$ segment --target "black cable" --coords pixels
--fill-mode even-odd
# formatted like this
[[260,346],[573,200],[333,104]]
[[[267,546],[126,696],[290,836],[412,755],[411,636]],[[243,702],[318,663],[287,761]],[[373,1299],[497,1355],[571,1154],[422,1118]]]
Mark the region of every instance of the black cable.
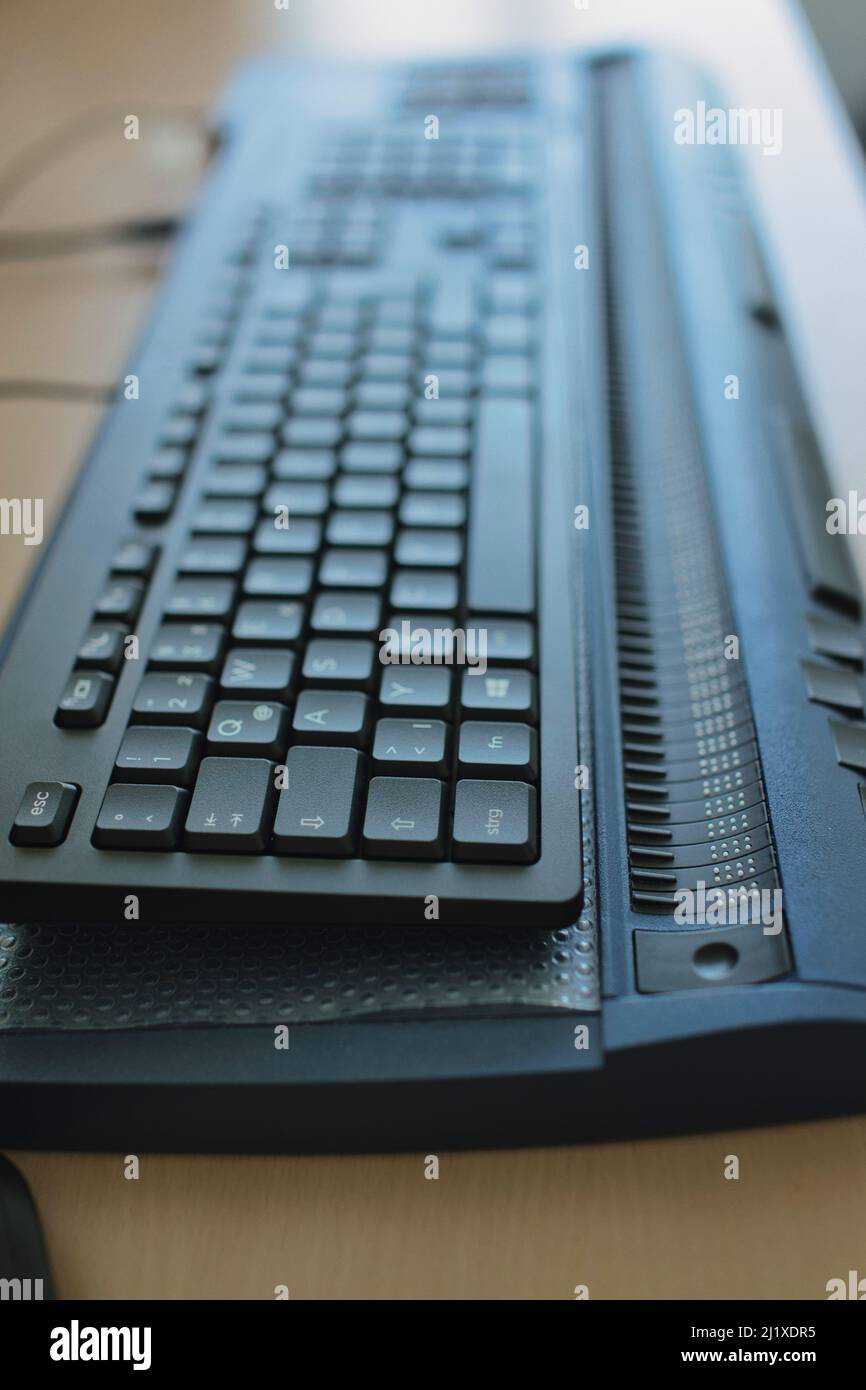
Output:
[[83,383],[30,379],[0,380],[0,400],[24,400],[31,399],[104,403],[110,400],[116,388],[95,383]]

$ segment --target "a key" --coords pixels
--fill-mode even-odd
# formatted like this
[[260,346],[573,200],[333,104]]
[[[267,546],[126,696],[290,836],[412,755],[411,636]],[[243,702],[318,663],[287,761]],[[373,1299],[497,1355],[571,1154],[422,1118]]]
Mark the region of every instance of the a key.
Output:
[[298,602],[284,601],[251,600],[240,604],[232,630],[232,638],[237,641],[259,643],[272,642],[277,644],[294,642],[301,636],[304,623],[304,605]]
[[294,682],[296,657],[293,652],[274,649],[248,647],[231,649],[227,654],[220,679],[221,690],[234,694],[243,693],[245,697],[277,700],[284,703],[290,697]]
[[452,671],[445,666],[395,665],[386,667],[382,674],[379,693],[380,704],[387,709],[399,709],[417,713],[421,716],[432,713],[447,715],[451,708]]
[[524,720],[534,721],[536,716],[536,692],[535,677],[527,671],[516,668],[496,668],[481,675],[468,670],[463,672],[461,687],[461,704],[464,715],[470,718],[477,712],[514,714]]
[[313,569],[312,562],[306,559],[269,557],[253,559],[247,570],[243,582],[244,594],[250,596],[295,597],[307,595],[311,586]]
[[378,634],[381,624],[381,599],[376,593],[346,592],[334,590],[319,594],[314,603],[311,615],[311,629],[315,632],[324,633],[331,632],[341,634]]
[[52,847],[61,843],[66,837],[79,794],[79,789],[75,784],[56,782],[35,782],[27,785],[11,830],[10,839],[13,844],[24,847]]
[[308,689],[301,692],[296,703],[292,724],[294,742],[364,746],[368,743],[371,721],[369,697],[355,691]]
[[207,757],[202,762],[185,826],[185,847],[190,850],[262,853],[266,847],[270,823],[270,814],[276,792],[272,763],[265,758]]
[[309,642],[305,652],[302,673],[305,679],[320,685],[343,687],[350,685],[368,689],[372,683],[375,666],[375,647],[371,641],[350,639],[340,640],[318,639]]
[[55,722],[59,727],[78,728],[92,728],[101,725],[104,720],[110,704],[114,687],[112,676],[99,671],[75,669],[66,683],[54,716]]
[[253,537],[253,549],[257,554],[278,555],[315,555],[321,546],[322,524],[318,519],[299,517],[291,518],[289,526],[283,527],[276,525],[274,519],[261,521]]
[[456,608],[458,601],[458,580],[455,574],[445,571],[404,569],[396,572],[391,585],[390,596],[391,605],[398,609],[413,609],[445,612]]
[[285,706],[274,702],[249,702],[229,700],[218,701],[213,710],[207,734],[208,754],[227,753],[239,757],[251,757],[262,756],[277,759],[286,747],[288,726],[288,712]]
[[389,545],[393,537],[394,527],[393,517],[389,511],[337,510],[331,514],[327,526],[326,539],[330,545],[357,547],[362,546],[373,546],[380,547]]
[[125,626],[114,623],[93,624],[88,630],[78,650],[76,661],[79,666],[111,672],[117,672],[123,659],[124,639],[127,634]]
[[213,683],[210,677],[196,672],[146,673],[139,686],[133,704],[131,717],[136,723],[167,725],[180,725],[202,728],[207,720],[213,695]]
[[484,778],[505,776],[522,781],[533,782],[537,779],[538,758],[537,735],[535,730],[522,723],[470,721],[460,724],[458,754],[458,775],[467,778]]
[[446,530],[407,529],[398,533],[394,557],[399,565],[417,567],[453,568],[460,565],[463,554],[463,540],[459,532]]
[[178,569],[181,574],[206,575],[220,574],[235,575],[241,571],[245,561],[247,549],[246,542],[239,537],[212,537],[187,541],[179,561]]
[[187,788],[192,782],[202,751],[202,735],[191,728],[133,725],[126,731],[115,760],[114,775],[117,780],[143,783],[166,782]]
[[362,755],[352,748],[295,746],[289,750],[286,761],[288,785],[280,791],[274,827],[274,852],[308,855],[349,856],[354,851],[359,805],[359,790],[363,765]]
[[386,551],[374,550],[347,549],[328,549],[324,552],[319,571],[319,581],[321,585],[351,588],[381,588],[387,578],[388,562]]
[[168,622],[161,625],[156,634],[150,654],[150,665],[156,668],[166,669],[171,667],[214,672],[220,664],[225,640],[225,629],[218,624],[196,623],[189,624]]
[[191,578],[176,580],[166,599],[165,614],[171,618],[201,618],[224,619],[230,615],[234,604],[236,585],[232,579]]
[[98,617],[120,619],[127,623],[133,622],[138,614],[144,596],[144,586],[141,581],[134,579],[112,579],[107,585],[96,604],[95,612]]
[[372,778],[369,788],[363,834],[364,853],[370,857],[414,859],[440,859],[444,856],[443,815],[443,785],[438,780],[429,778],[380,777]]
[[529,863],[537,859],[536,788],[522,782],[479,780],[465,780],[457,782],[453,826],[453,852],[456,860],[513,863]]
[[116,783],[108,787],[93,833],[93,843],[99,848],[149,849],[162,850],[174,848],[178,842],[184,814],[189,798],[186,790],[170,785],[126,784]]
[[448,761],[449,743],[448,726],[440,720],[419,720],[386,718],[377,721],[372,756],[377,771],[397,775],[424,775],[443,777],[448,775]]

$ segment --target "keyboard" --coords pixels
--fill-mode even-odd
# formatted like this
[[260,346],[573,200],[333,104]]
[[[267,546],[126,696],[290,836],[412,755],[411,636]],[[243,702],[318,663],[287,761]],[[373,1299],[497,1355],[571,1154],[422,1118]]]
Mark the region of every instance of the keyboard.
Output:
[[[7,641],[0,690],[6,757],[0,875],[9,917],[49,921],[570,927],[603,902],[617,928],[607,943],[609,979],[625,971],[645,993],[714,979],[697,958],[713,920],[677,920],[684,896],[716,890],[730,913],[746,892],[785,905],[732,968],[729,984],[783,977],[815,948],[794,940],[811,884],[827,877],[812,855],[834,826],[831,898],[848,914],[860,883],[866,755],[859,592],[846,542],[824,526],[829,477],[807,414],[735,151],[669,140],[668,92],[692,96],[699,81],[671,63],[625,56],[359,68],[258,65],[238,80],[219,114],[223,147],[176,248],[157,303]],[[697,260],[696,246],[710,247],[713,275]],[[814,852],[800,843],[814,815]],[[806,783],[790,784],[795,752]]]

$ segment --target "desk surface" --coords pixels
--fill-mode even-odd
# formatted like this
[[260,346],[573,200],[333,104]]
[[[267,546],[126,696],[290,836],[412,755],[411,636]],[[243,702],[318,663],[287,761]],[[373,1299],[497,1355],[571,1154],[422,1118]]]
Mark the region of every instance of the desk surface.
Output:
[[[273,1298],[276,1285],[287,1285],[292,1298],[571,1298],[576,1284],[587,1284],[591,1298],[822,1298],[827,1280],[865,1266],[866,1117],[824,1123],[645,1143],[440,1156],[439,1181],[424,1179],[424,1155],[312,1158],[143,1157],[137,1182],[124,1177],[124,1156],[12,1154],[35,1190],[61,1297]],[[5,73],[0,98],[0,172],[22,146],[89,110],[113,106],[133,113],[163,102],[208,107],[237,60],[267,48],[293,53],[422,52],[521,45],[542,32],[561,46],[634,36],[688,50],[719,74],[734,104],[783,107],[786,149],[779,159],[750,159],[758,199],[767,218],[801,360],[812,382],[812,404],[839,491],[857,483],[866,428],[866,394],[862,390],[866,284],[862,266],[866,213],[856,156],[839,132],[795,24],[777,0],[735,0],[724,6],[696,6],[692,0],[608,0],[585,10],[564,0],[399,0],[292,0],[287,12],[264,0],[153,0],[143,9],[102,0],[16,0],[0,13]],[[0,267],[0,379],[30,377],[109,383],[146,312],[159,267],[149,251],[104,252]],[[0,229],[63,225],[174,206],[189,184],[189,165],[144,166],[110,122],[102,133],[34,179],[0,213]],[[0,406],[0,492],[43,496],[49,528],[100,413],[97,405],[2,402]],[[6,547],[0,584],[1,623],[33,557],[23,546]],[[739,1180],[724,1178],[729,1155],[740,1157]]]

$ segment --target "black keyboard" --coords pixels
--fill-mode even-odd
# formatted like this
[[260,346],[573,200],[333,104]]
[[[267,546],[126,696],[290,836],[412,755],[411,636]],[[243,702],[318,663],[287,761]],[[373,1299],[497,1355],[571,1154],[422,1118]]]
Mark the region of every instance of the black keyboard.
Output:
[[421,70],[377,86],[366,123],[323,119],[297,151],[257,121],[253,138],[229,148],[180,247],[156,322],[131,369],[139,390],[118,398],[39,586],[51,599],[51,660],[41,663],[36,706],[29,673],[12,660],[3,695],[39,712],[24,775],[19,771],[2,871],[24,892],[14,911],[112,916],[131,894],[157,919],[207,920],[249,912],[257,919],[572,922],[582,887],[573,607],[573,502],[566,481],[566,444],[551,414],[560,406],[543,367],[551,342],[545,149],[526,65],[469,68],[434,139],[421,109],[432,74]]

